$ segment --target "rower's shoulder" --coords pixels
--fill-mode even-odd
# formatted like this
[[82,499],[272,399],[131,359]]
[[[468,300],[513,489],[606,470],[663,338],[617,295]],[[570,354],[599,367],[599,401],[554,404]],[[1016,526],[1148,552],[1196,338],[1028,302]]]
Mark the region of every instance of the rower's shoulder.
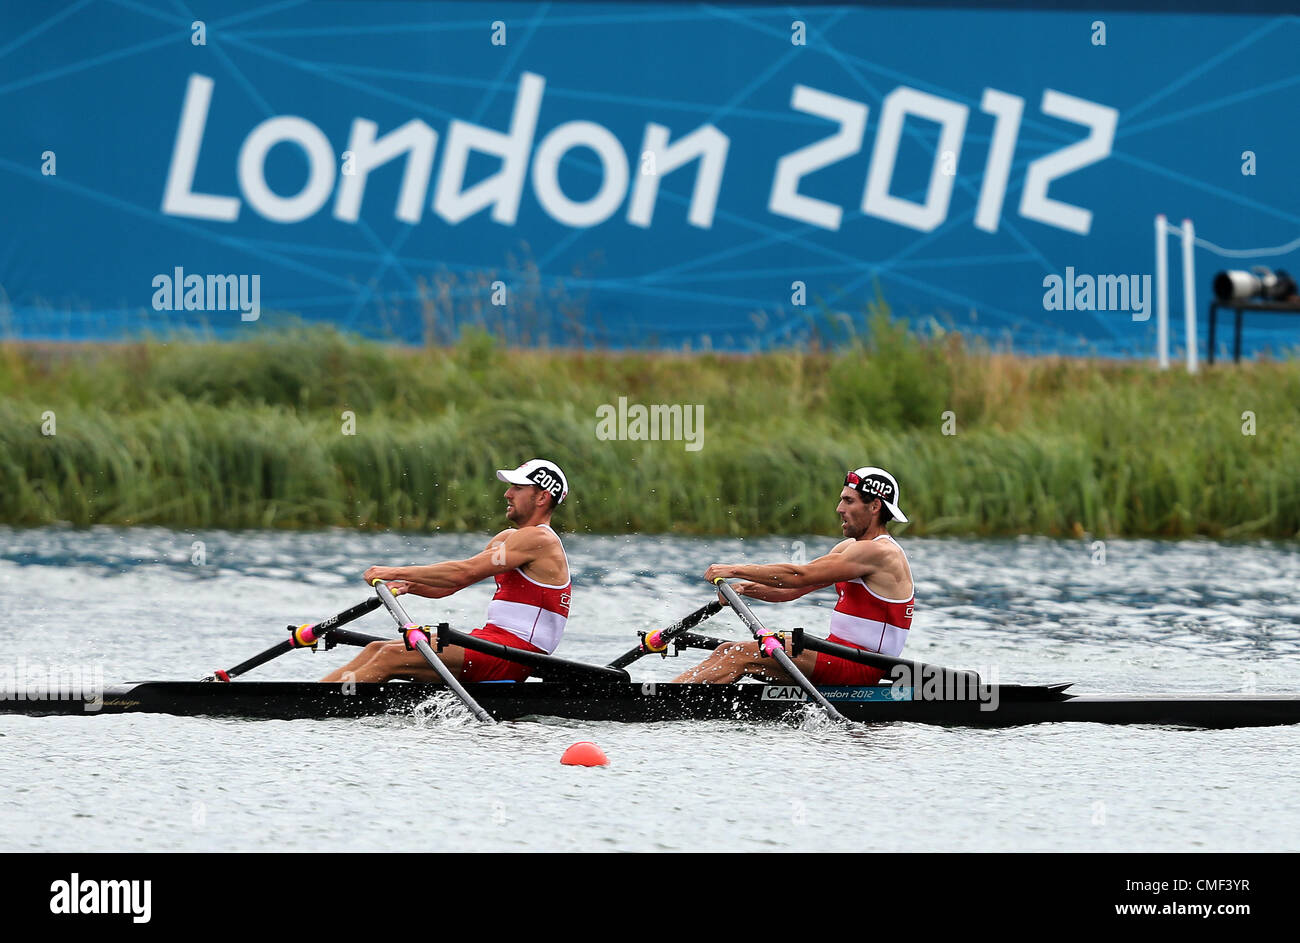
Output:
[[877,538],[853,538],[847,539],[835,549],[863,561],[870,561],[878,564],[885,561],[896,560],[906,561],[906,555],[900,545],[892,539],[885,540]]
[[534,525],[528,525],[518,528],[510,528],[502,533],[517,543],[535,547],[554,546],[562,546],[562,542],[554,530],[549,527]]

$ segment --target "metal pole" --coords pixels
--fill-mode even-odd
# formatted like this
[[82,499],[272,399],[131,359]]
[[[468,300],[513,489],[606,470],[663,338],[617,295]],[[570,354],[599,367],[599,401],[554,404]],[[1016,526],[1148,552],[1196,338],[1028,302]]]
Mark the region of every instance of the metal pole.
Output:
[[1192,374],[1197,373],[1198,345],[1195,291],[1194,254],[1194,228],[1191,219],[1184,219],[1182,226],[1182,265],[1185,315],[1187,371]]
[[1168,330],[1168,304],[1167,219],[1162,213],[1155,217],[1156,249],[1157,330],[1157,351],[1158,365],[1161,370],[1169,368]]

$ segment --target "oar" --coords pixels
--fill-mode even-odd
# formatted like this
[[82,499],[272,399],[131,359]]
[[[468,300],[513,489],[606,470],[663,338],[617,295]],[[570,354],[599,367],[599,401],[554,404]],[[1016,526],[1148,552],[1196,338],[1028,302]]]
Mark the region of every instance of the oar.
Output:
[[775,659],[796,684],[834,720],[847,724],[847,720],[811,683],[797,667],[773,632],[765,628],[741,598],[723,578],[719,577],[715,582],[724,597],[759,643],[762,650]]
[[626,671],[559,658],[553,655],[520,649],[459,632],[445,623],[437,625],[437,642],[439,651],[447,645],[453,645],[529,666],[538,675],[544,679],[555,677],[576,678],[593,681],[614,682],[626,682],[631,679]]
[[674,642],[678,647],[712,651],[723,645],[728,644],[727,640],[714,637],[700,635],[688,632],[675,638]]
[[[375,642],[385,642],[392,641],[391,637],[380,637],[345,629],[333,629],[324,640],[326,652],[339,645],[345,645],[357,647],[364,647]],[[375,600],[378,605],[378,600],[376,596]]]
[[891,673],[891,678],[898,679],[896,668],[903,668],[913,680],[913,686],[920,687],[926,678],[938,678],[947,691],[976,690],[982,683],[979,675],[974,671],[950,668],[842,645],[808,633],[802,628],[791,629],[792,650],[797,654],[804,649],[825,653],[848,661],[871,666]]
[[378,598],[371,598],[319,623],[290,627],[292,633],[290,638],[273,646],[228,670],[218,670],[200,680],[227,682],[295,648],[309,647],[339,627],[379,607],[381,603]]
[[647,654],[664,652],[672,640],[718,612],[723,607],[717,600],[713,600],[667,628],[652,632],[644,636],[641,643],[609,663],[608,668],[622,669]]
[[433,651],[429,643],[429,638],[423,627],[412,622],[401,605],[383,580],[375,579],[373,583],[378,597],[387,608],[397,623],[408,646],[417,650],[440,677],[445,685],[453,691],[466,707],[483,723],[492,724],[496,721],[483,707],[476,702]]

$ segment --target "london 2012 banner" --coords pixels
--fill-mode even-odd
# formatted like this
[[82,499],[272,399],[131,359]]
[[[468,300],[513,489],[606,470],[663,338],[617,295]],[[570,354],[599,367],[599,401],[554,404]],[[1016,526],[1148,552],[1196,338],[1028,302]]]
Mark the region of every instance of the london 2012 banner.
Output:
[[[1295,267],[1300,205],[1298,19],[1271,3],[1095,4],[1085,9],[952,2],[944,6],[689,4],[77,0],[4,5],[0,13],[0,204],[0,336],[30,339],[113,339],[191,331],[228,338],[299,320],[406,343],[448,343],[470,326],[522,345],[751,351],[792,344],[839,343],[862,332],[868,310],[881,304],[922,331],[958,331],[1019,352],[1150,356],[1161,302],[1154,220],[1195,224],[1187,259],[1171,239],[1165,302],[1181,332],[1185,263],[1191,262],[1198,343],[1204,346],[1210,281],[1218,268]],[[1280,318],[1247,333],[1247,352],[1292,347],[1296,327]]]

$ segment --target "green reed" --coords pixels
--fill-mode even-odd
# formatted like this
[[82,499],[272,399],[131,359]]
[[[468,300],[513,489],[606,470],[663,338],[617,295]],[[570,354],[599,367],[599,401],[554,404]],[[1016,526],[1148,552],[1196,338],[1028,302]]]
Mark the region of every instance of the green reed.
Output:
[[[1217,366],[1196,376],[1139,362],[1019,357],[966,345],[955,335],[914,336],[877,309],[863,332],[838,350],[794,349],[751,355],[545,351],[505,348],[481,332],[468,332],[452,347],[400,348],[352,339],[329,329],[291,329],[246,342],[171,341],[107,345],[0,345],[0,521],[15,524],[157,524],[180,527],[323,527],[482,530],[503,525],[501,489],[491,471],[538,454],[555,457],[570,476],[573,493],[558,519],[569,530],[709,534],[836,533],[834,507],[845,468],[881,464],[900,479],[910,533],[1296,537],[1300,527],[1300,361]],[[703,448],[689,452],[681,441],[602,441],[596,437],[596,409],[623,396],[631,403],[703,405]],[[55,435],[41,432],[45,414],[53,413]]]

